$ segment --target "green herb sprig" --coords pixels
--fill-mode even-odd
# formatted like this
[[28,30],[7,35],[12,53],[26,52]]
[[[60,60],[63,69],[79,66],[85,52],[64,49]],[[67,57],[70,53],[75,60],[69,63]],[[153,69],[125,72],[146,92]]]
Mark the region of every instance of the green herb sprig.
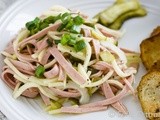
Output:
[[78,15],[74,17],[70,14],[72,13],[63,13],[65,14],[60,14],[57,16],[50,16],[46,18],[43,20],[41,20],[41,19],[37,17],[32,21],[27,22],[26,24],[26,28],[30,31],[30,35],[33,35],[45,28],[49,26],[49,24],[54,24],[57,20],[61,20],[62,22],[61,26],[58,28],[58,32],[59,31],[65,30],[73,33],[80,33],[80,28],[79,26],[84,23],[84,19],[80,16]]

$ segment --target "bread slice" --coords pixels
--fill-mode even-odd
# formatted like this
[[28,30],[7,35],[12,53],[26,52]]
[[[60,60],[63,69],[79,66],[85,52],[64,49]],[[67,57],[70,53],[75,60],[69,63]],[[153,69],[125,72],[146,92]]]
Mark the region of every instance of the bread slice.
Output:
[[158,35],[155,35],[142,41],[140,45],[141,55],[140,54],[143,63],[147,70],[148,70],[153,66],[156,61],[157,63],[157,60],[160,60],[160,34],[156,34]]
[[138,91],[138,97],[140,101],[143,111],[144,112],[146,117],[151,120],[160,120],[160,71],[151,71],[149,72],[141,78],[143,79],[141,80],[137,89]]
[[155,28],[151,34],[150,37],[154,36],[158,34],[160,34],[160,26],[159,26]]

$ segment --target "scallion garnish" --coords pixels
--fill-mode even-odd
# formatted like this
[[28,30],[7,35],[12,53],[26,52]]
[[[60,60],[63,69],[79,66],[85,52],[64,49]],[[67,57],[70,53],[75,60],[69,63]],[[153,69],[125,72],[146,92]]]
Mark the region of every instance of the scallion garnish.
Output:
[[26,28],[31,32],[31,36],[32,35],[38,32],[39,30],[38,31],[40,20],[37,16],[34,20],[26,23]]
[[76,33],[76,34],[80,33],[81,30],[79,26],[75,25],[74,24],[70,30],[72,33]]
[[84,21],[82,17],[78,16],[76,16],[73,20],[75,25],[80,25],[84,23]]
[[86,47],[86,45],[84,41],[85,40],[82,40],[78,41],[74,46],[74,50],[75,48],[76,52],[78,52],[82,50]]
[[76,44],[76,40],[71,38],[68,43],[69,45],[74,46]]
[[71,16],[71,13],[63,13],[65,14],[60,14],[57,16],[50,16],[46,18],[43,20],[41,20],[41,19],[37,17],[32,21],[26,23],[26,28],[30,31],[30,35],[36,34],[39,31],[49,26],[49,24],[54,24],[57,20],[61,20],[62,22],[61,26],[56,30],[60,31],[64,30],[74,33],[80,33],[80,28],[79,26],[84,23],[84,21],[82,17],[78,15],[78,16],[75,17]]
[[41,22],[40,27],[39,25],[39,30],[41,30],[49,26],[49,24],[44,22]]
[[44,71],[45,73],[45,68],[41,65],[40,65],[36,68],[35,72],[35,76],[39,78],[42,77],[43,77]]
[[55,17],[54,16],[50,16],[46,18],[42,21],[45,23],[49,23],[48,24],[56,22],[55,21]]
[[67,33],[65,34],[63,34],[61,39],[61,43],[62,45],[66,45],[71,38],[71,35]]

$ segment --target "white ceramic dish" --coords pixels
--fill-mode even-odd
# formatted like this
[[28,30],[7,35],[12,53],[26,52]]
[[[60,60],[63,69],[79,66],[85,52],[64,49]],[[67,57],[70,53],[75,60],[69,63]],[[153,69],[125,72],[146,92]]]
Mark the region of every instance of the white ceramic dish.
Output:
[[[141,110],[138,100],[130,96],[123,99],[123,102],[127,107],[129,111],[129,115],[125,116],[119,114],[114,109],[110,108],[106,111],[96,112],[87,114],[77,115],[49,115],[44,111],[42,106],[41,101],[28,99],[21,97],[17,100],[12,98],[12,92],[0,79],[0,110],[11,120],[65,120],[63,119],[70,120],[86,119],[97,120],[137,120],[146,120]],[[13,5],[4,13],[0,19],[0,35],[1,33],[0,42],[0,52],[4,49],[6,45],[14,36],[25,24],[27,21],[32,20],[35,16],[39,16],[42,12],[46,10],[53,5],[57,4],[62,5],[68,8],[79,9],[87,14],[91,17],[101,10],[108,6],[114,2],[113,0],[79,0],[37,0],[39,1],[31,0],[20,0]],[[145,0],[141,0],[141,2],[146,8],[148,12],[148,16],[141,18],[137,18],[129,20],[124,24],[122,29],[126,29],[126,33],[122,39],[120,40],[119,45],[124,48],[128,48],[131,50],[139,51],[139,45],[142,40],[147,37],[156,26],[160,25],[160,0],[149,1]],[[135,88],[139,82],[142,75],[144,76],[145,70],[141,64],[138,74],[136,75],[136,79]],[[0,69],[4,65],[3,58],[0,54]]]

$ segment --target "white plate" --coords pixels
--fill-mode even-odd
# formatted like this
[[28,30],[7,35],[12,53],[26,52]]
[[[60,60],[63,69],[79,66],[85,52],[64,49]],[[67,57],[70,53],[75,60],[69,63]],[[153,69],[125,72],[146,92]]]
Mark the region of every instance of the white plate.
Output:
[[[108,120],[106,119],[113,120],[146,120],[141,110],[138,100],[130,96],[123,99],[123,102],[127,107],[129,111],[129,115],[123,116],[118,113],[114,109],[110,108],[106,111],[96,112],[87,114],[77,115],[48,115],[43,109],[43,107],[39,100],[35,100],[27,99],[21,96],[18,100],[12,99],[12,91],[0,80],[0,110],[11,120],[62,120],[66,119],[73,120],[83,119],[100,120]],[[101,10],[108,6],[114,2],[113,0],[55,0],[22,0],[17,2],[8,9],[3,15],[0,20],[0,52],[4,49],[6,45],[14,36],[20,28],[24,26],[27,21],[32,20],[35,16],[39,16],[42,12],[46,10],[53,5],[57,4],[62,5],[68,8],[72,8],[79,9],[87,14],[91,17]],[[146,17],[133,19],[129,20],[123,25],[123,29],[125,29],[126,33],[119,43],[123,48],[128,48],[132,50],[139,51],[139,45],[142,40],[147,37],[156,26],[160,25],[160,1],[158,0],[151,1],[147,0],[141,0],[141,3],[147,8],[148,14]],[[136,77],[136,83],[135,87],[139,83],[141,76],[146,72],[141,64],[140,69]],[[0,69],[4,65],[3,58],[0,54]]]

